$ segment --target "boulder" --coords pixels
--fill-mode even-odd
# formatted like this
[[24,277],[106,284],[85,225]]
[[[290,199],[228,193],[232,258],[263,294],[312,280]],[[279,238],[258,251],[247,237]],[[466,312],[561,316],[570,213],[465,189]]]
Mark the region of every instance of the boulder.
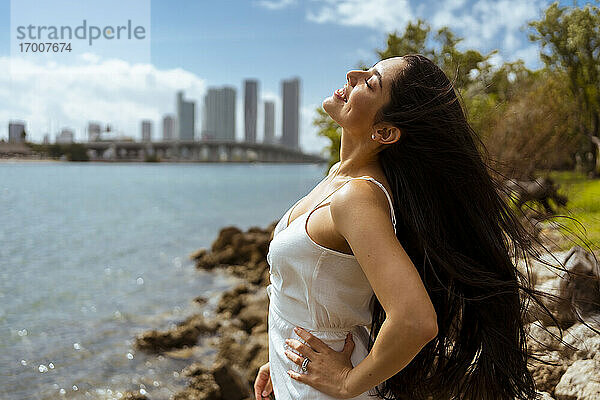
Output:
[[[562,328],[568,328],[578,320],[576,312],[583,318],[600,312],[600,266],[593,260],[593,255],[576,245],[566,255],[563,262],[564,270],[555,269],[558,274],[554,278],[544,272],[544,280],[536,286],[536,289],[549,295],[541,298],[544,304],[552,313]],[[551,325],[555,323],[542,308],[535,303],[530,303],[532,307],[528,310],[529,320],[541,320],[545,325]]]
[[544,353],[548,351],[561,351],[564,347],[560,340],[560,332],[558,327],[551,326],[545,327],[539,320],[527,325],[526,330],[529,336],[527,340],[528,346],[530,353]]
[[568,363],[563,358],[558,351],[549,352],[535,357],[542,361],[539,361],[532,358],[528,366],[529,371],[531,372],[535,382],[537,390],[553,393],[555,387],[568,367]]
[[200,335],[204,333],[215,333],[219,325],[218,321],[207,320],[199,313],[188,318],[174,327],[165,331],[160,331],[154,330],[145,332],[135,338],[135,345],[138,349],[150,352],[160,352],[183,347],[196,345]]
[[128,391],[126,392],[124,392],[122,397],[120,398],[123,400],[148,400],[148,397],[138,392],[134,392]]
[[251,394],[250,388],[242,374],[231,364],[224,360],[218,360],[211,370],[215,381],[221,389],[221,398],[229,400],[242,400]]
[[600,399],[600,362],[593,360],[576,360],[565,372],[556,386],[554,393],[557,400],[581,400]]
[[216,382],[210,370],[204,368],[199,363],[195,363],[183,369],[182,374],[190,378],[188,385],[185,389],[177,392],[172,398],[174,400],[224,400],[220,387]]
[[600,334],[594,331],[593,329],[600,332],[600,314],[586,320],[585,321],[588,325],[578,322],[571,327],[565,332],[564,339],[565,343],[575,348],[565,348],[564,352],[565,356],[571,358],[572,360],[585,359],[596,359],[600,362]]
[[540,400],[554,400],[554,398],[547,392],[537,392],[538,396],[541,396],[537,399]]

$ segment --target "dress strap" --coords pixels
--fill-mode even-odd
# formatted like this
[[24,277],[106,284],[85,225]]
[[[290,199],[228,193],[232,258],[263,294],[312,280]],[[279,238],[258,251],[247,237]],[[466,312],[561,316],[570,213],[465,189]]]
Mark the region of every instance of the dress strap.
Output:
[[371,181],[375,183],[382,189],[386,196],[388,200],[390,208],[392,222],[394,227],[395,232],[396,222],[394,210],[394,209],[390,194],[388,192],[384,185],[375,179],[369,176],[364,176],[366,177],[359,177],[360,180],[360,178],[364,178]]
[[396,222],[395,217],[394,210],[391,198],[388,192],[385,188],[380,182],[373,178],[369,176],[362,176],[360,177],[353,177],[348,179],[337,188],[316,204],[308,213],[306,220],[307,221],[313,211],[326,199],[342,187],[348,182],[354,179],[366,179],[371,181],[377,184],[384,192],[388,200],[390,206],[392,223],[395,233],[396,231]]

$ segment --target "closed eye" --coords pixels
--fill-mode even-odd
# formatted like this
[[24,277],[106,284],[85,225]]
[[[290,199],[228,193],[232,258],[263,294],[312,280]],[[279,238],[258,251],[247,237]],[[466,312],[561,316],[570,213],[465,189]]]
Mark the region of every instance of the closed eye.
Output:
[[373,89],[372,88],[369,84],[366,78],[365,80],[364,80],[366,84],[369,89]]

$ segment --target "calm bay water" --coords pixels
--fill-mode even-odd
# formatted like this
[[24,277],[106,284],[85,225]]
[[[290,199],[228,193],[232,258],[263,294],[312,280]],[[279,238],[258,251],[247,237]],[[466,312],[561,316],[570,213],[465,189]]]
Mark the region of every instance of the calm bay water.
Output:
[[[125,390],[145,390],[151,399],[167,399],[171,393],[185,385],[185,380],[177,374],[190,360],[146,354],[133,350],[134,335],[149,329],[162,329],[194,312],[211,313],[219,293],[238,282],[220,272],[197,271],[187,256],[199,247],[209,247],[222,227],[233,224],[243,230],[253,226],[266,227],[323,178],[326,165],[281,164],[188,164],[16,162],[1,162],[0,167],[0,399],[112,399]],[[198,295],[211,299],[206,306],[198,306],[191,300]],[[195,358],[210,356],[212,350],[204,349]]]

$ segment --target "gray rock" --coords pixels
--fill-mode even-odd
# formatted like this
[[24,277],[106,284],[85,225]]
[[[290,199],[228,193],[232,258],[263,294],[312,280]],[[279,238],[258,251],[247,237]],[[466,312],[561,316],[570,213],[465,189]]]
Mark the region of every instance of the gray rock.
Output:
[[543,362],[532,359],[530,361],[531,363],[528,367],[536,383],[537,389],[545,392],[553,393],[555,387],[569,366],[567,362],[558,351],[554,351],[537,356],[537,358],[541,359]]
[[222,394],[222,399],[233,400],[241,400],[250,395],[249,387],[246,381],[240,372],[239,372],[230,364],[220,359],[213,367],[213,373],[214,379],[219,386]]
[[[579,246],[574,246],[566,255],[563,262],[565,267],[563,271],[556,269],[558,276],[553,277],[547,276],[544,281],[537,284],[536,289],[550,295],[542,297],[543,303],[552,313],[562,328],[568,328],[578,320],[575,311],[583,318],[600,312],[600,266],[594,260],[592,255]],[[528,313],[528,320],[541,320],[546,326],[554,323],[545,311],[537,304],[531,302],[531,307]]]
[[593,360],[577,360],[568,368],[561,378],[555,389],[555,396],[557,400],[583,400],[600,399],[600,362]]

